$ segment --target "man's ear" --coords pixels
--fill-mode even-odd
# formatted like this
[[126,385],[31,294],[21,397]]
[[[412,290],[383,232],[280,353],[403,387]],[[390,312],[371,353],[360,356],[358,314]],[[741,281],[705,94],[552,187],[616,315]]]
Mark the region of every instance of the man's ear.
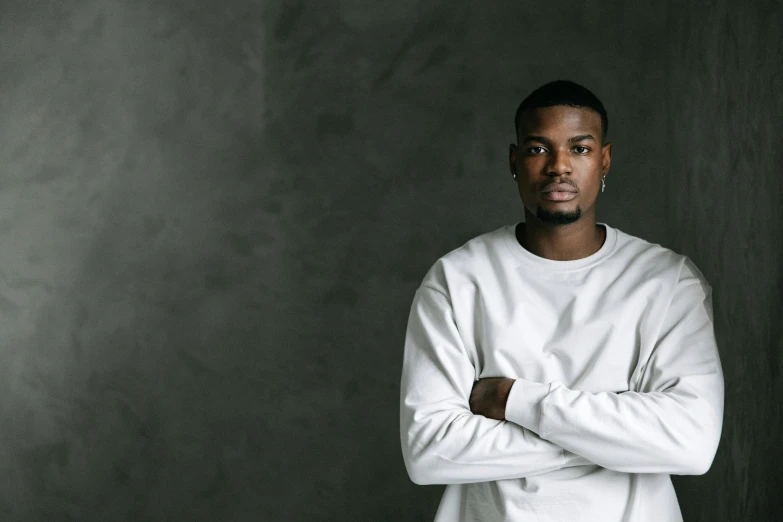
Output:
[[509,165],[512,175],[516,176],[516,170],[517,150],[517,146],[512,143],[509,147]]
[[602,146],[602,175],[606,175],[608,173],[611,163],[611,154],[612,144],[609,142]]

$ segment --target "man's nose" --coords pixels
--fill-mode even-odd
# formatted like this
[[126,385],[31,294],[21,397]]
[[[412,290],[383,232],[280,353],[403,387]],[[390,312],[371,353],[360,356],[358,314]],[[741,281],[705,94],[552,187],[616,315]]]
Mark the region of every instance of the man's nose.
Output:
[[550,160],[547,166],[547,173],[551,175],[563,175],[571,173],[571,166],[568,151],[555,151],[550,154]]

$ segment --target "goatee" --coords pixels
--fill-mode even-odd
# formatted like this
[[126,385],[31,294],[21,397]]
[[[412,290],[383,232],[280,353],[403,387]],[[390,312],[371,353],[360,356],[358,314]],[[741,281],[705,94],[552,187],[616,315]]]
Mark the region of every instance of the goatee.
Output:
[[578,220],[581,216],[581,208],[579,207],[572,211],[565,211],[551,212],[539,207],[536,213],[537,218],[546,223],[556,225],[564,225],[572,223]]

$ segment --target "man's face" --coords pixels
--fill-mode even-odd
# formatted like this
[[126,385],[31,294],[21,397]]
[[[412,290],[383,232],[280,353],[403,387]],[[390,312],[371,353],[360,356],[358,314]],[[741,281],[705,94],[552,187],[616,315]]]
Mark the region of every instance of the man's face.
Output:
[[601,183],[601,176],[608,172],[611,159],[611,144],[602,145],[601,117],[591,109],[566,106],[554,106],[527,111],[520,116],[519,145],[511,145],[510,156],[510,167],[517,175],[518,190],[526,211],[544,222],[552,224],[567,224],[576,221],[586,214],[595,214],[595,203]]

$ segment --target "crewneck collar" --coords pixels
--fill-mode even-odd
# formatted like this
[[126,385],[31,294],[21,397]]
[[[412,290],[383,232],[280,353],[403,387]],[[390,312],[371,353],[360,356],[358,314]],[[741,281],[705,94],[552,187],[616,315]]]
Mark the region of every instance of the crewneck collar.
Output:
[[516,223],[503,227],[503,233],[504,241],[511,253],[518,261],[527,266],[545,272],[565,273],[588,268],[601,262],[614,251],[617,241],[617,230],[602,222],[595,223],[606,228],[606,236],[605,241],[599,250],[589,256],[574,260],[563,261],[547,259],[536,255],[524,248],[517,240],[515,233]]

